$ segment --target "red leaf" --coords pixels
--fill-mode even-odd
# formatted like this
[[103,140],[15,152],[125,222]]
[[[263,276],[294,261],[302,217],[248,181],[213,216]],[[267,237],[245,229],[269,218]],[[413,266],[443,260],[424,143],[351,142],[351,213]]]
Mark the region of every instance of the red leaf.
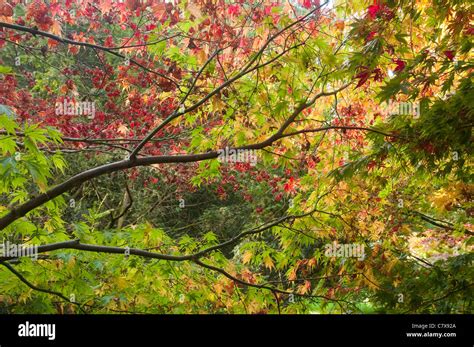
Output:
[[368,11],[367,13],[368,17],[372,20],[378,17],[381,17],[386,20],[390,20],[394,17],[394,13],[389,7],[385,5],[381,5],[376,2],[374,2],[374,4],[368,7]]
[[368,7],[368,17],[371,19],[375,19],[377,16],[380,10],[380,5],[376,4],[375,4]]
[[295,181],[294,177],[290,177],[288,181],[284,184],[284,190],[289,193],[292,192],[294,192],[296,189],[296,179]]
[[240,6],[238,5],[230,5],[228,8],[228,13],[232,16],[238,16],[240,13]]
[[370,41],[374,39],[377,33],[376,31],[373,31],[369,33],[366,38],[366,41]]
[[373,70],[374,77],[374,81],[382,81],[384,76],[382,70],[379,68],[377,68]]
[[303,7],[307,9],[311,8],[312,6],[311,0],[304,0],[303,3]]
[[107,47],[113,47],[114,45],[113,38],[112,36],[108,36],[104,42],[104,46]]
[[448,51],[444,51],[444,55],[451,61],[453,61],[454,57],[455,56],[454,51],[450,50],[446,50]]
[[366,67],[362,67],[362,71],[358,73],[358,74],[354,77],[359,79],[359,81],[355,88],[359,88],[361,86],[368,80],[370,76],[370,72],[368,68]]
[[6,3],[0,6],[0,15],[2,15],[6,17],[9,17],[13,16],[13,10],[12,6],[7,3]]
[[370,171],[375,168],[377,164],[376,161],[372,161],[374,160],[370,161],[367,165],[368,172],[369,171]]
[[394,70],[394,72],[399,72],[403,71],[406,65],[405,61],[404,61],[400,59],[394,59],[393,61],[397,66]]

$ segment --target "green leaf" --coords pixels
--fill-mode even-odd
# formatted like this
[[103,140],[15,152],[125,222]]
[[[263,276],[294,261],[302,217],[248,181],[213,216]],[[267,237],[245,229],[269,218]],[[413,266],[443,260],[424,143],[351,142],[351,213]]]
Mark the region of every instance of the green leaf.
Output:
[[[0,128],[1,128],[5,129],[8,134],[14,135],[15,133],[15,129],[19,128],[18,127],[18,126],[12,118],[5,111],[4,113],[0,115]],[[0,107],[0,112],[2,112],[2,110]],[[1,108],[4,105],[0,105]]]
[[12,74],[12,68],[8,66],[6,66],[0,65],[0,74]]

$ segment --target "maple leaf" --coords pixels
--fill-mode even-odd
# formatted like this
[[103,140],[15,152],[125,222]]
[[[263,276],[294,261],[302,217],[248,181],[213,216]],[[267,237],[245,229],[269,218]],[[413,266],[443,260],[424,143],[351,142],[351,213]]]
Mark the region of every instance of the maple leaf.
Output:
[[60,36],[62,35],[62,31],[61,26],[58,20],[53,20],[53,22],[50,29],[51,33],[56,34],[54,35]]
[[302,4],[304,8],[308,9],[312,7],[312,3],[311,0],[303,0],[303,4]]
[[117,128],[117,132],[120,134],[126,136],[129,131],[129,129],[123,124],[122,124]]
[[114,45],[113,38],[110,34],[105,40],[103,45],[106,47],[113,47]]
[[368,171],[369,171],[373,170],[376,166],[377,165],[376,161],[372,161],[374,160],[370,161],[367,165],[367,167]]
[[133,11],[137,9],[140,5],[139,1],[137,0],[126,0],[125,2],[126,6],[128,9]]
[[116,280],[117,287],[120,289],[122,289],[126,287],[128,283],[127,279],[123,276],[119,277]]
[[58,46],[59,44],[56,40],[50,39],[48,39],[48,47],[51,48]]
[[294,281],[297,277],[297,267],[293,268],[292,268],[288,274],[287,278],[288,278],[289,281]]
[[245,251],[242,257],[242,261],[244,265],[245,264],[249,263],[253,255],[252,252],[248,251]]
[[108,12],[112,9],[112,0],[102,0],[100,4],[100,8],[102,13],[104,14]]
[[264,257],[263,261],[266,268],[270,270],[274,268],[275,268],[274,263],[270,255],[266,255],[268,256]]
[[339,30],[343,30],[345,26],[345,24],[343,20],[338,20],[337,22],[336,20],[335,27]]
[[374,77],[374,81],[382,81],[383,79],[383,73],[381,69],[379,68],[377,68],[373,70]]
[[305,280],[304,284],[299,286],[298,288],[298,292],[301,294],[306,294],[310,292],[311,286],[311,282],[307,280]]
[[245,269],[242,273],[242,277],[246,282],[251,283],[255,283],[256,281],[255,277],[253,273],[247,269]]
[[399,72],[403,71],[406,65],[405,61],[404,61],[400,59],[393,59],[394,63],[397,65],[395,69],[394,68],[394,72]]
[[230,5],[228,8],[228,13],[232,16],[238,16],[240,13],[240,6],[238,5]]
[[374,5],[369,6],[367,10],[368,17],[371,19],[375,19],[377,16],[381,8],[381,6],[377,4],[372,4]]
[[206,54],[204,49],[199,49],[197,52],[196,56],[199,64],[204,64],[204,63],[207,59]]
[[[209,93],[222,83],[229,83],[229,92],[222,90],[197,112],[189,113],[179,121],[171,123],[156,136],[166,138],[166,142],[159,141],[147,143],[143,148],[141,155],[172,156],[188,153],[187,143],[196,138],[200,148],[191,148],[198,152],[227,145],[226,139],[230,140],[235,136],[234,131],[238,131],[238,146],[252,145],[253,141],[266,138],[275,125],[279,125],[279,118],[270,117],[272,106],[282,110],[302,97],[301,88],[310,82],[311,76],[305,76],[308,70],[312,71],[314,67],[324,69],[325,61],[315,63],[310,59],[302,64],[292,64],[301,60],[296,52],[288,51],[289,60],[282,60],[280,64],[267,64],[261,74],[249,74],[238,83],[227,82],[226,71],[232,72],[236,66],[266,45],[266,38],[270,36],[274,29],[269,25],[264,28],[255,28],[264,20],[275,27],[286,26],[288,13],[292,16],[293,8],[283,2],[270,2],[268,6],[262,4],[243,15],[244,8],[250,7],[250,3],[240,0],[228,2],[222,1],[194,1],[180,2],[141,0],[84,0],[46,1],[47,7],[38,0],[30,1],[7,1],[14,4],[13,17],[9,8],[5,10],[5,0],[0,1],[0,21],[13,22],[19,25],[59,34],[66,25],[71,28],[66,38],[88,43],[99,42],[107,47],[126,45],[131,47],[119,51],[135,59],[144,66],[165,76],[171,76],[180,86],[186,86],[186,80],[196,72],[196,65],[203,66],[214,49],[223,48],[228,45],[231,49],[223,51],[206,68],[190,92],[186,108],[190,106],[197,100],[201,99],[201,93]],[[236,210],[235,217],[252,223],[268,214],[267,205],[260,202],[267,197],[267,183],[271,186],[272,191],[268,193],[268,197],[274,196],[275,201],[280,201],[279,205],[285,205],[284,196],[299,190],[305,193],[311,193],[310,198],[302,198],[300,204],[305,210],[316,202],[316,198],[329,187],[334,188],[334,194],[324,196],[324,204],[332,211],[344,205],[338,202],[342,199],[348,205],[347,214],[350,219],[358,220],[357,227],[369,241],[374,241],[386,236],[387,252],[383,251],[385,247],[373,252],[375,256],[370,263],[358,262],[355,267],[360,270],[366,269],[366,277],[357,275],[346,279],[345,275],[351,268],[329,266],[325,261],[317,263],[319,257],[299,260],[299,256],[306,246],[306,242],[302,242],[291,233],[283,230],[275,234],[275,240],[261,239],[268,247],[262,255],[261,250],[245,248],[238,259],[228,259],[220,265],[233,276],[251,283],[256,283],[257,274],[246,270],[240,273],[233,269],[253,265],[263,271],[257,275],[263,284],[273,277],[270,272],[277,266],[295,286],[296,293],[311,294],[313,282],[305,281],[315,267],[323,273],[336,273],[340,278],[329,285],[328,296],[338,299],[346,295],[351,295],[353,289],[355,297],[347,299],[358,299],[357,290],[371,288],[375,291],[380,291],[379,285],[373,285],[380,277],[380,283],[393,283],[403,288],[410,286],[415,295],[428,302],[437,297],[443,297],[444,293],[432,293],[423,289],[429,286],[432,276],[422,276],[415,267],[411,269],[417,276],[401,276],[395,261],[390,262],[389,242],[402,247],[405,235],[411,234],[410,228],[406,231],[395,222],[395,218],[388,206],[388,196],[392,190],[384,189],[380,193],[384,200],[375,195],[383,182],[378,180],[372,181],[371,175],[367,176],[367,184],[354,184],[349,186],[345,178],[341,177],[340,185],[333,187],[331,182],[323,175],[317,179],[314,171],[310,175],[306,175],[306,169],[318,167],[324,175],[334,165],[334,158],[340,159],[340,152],[330,156],[329,150],[338,145],[347,146],[352,151],[358,144],[361,148],[360,153],[350,152],[355,165],[362,154],[369,149],[368,144],[364,144],[365,132],[353,130],[334,130],[338,138],[333,142],[323,137],[320,141],[308,133],[303,137],[295,137],[283,140],[277,154],[301,149],[301,166],[296,170],[280,171],[279,165],[271,166],[266,161],[256,168],[252,168],[246,163],[238,163],[229,169],[237,172],[231,181],[223,164],[218,170],[223,172],[216,190],[209,188],[209,194],[223,200],[234,200],[233,195],[242,194],[242,201],[248,209]],[[23,122],[33,124],[39,121],[49,125],[59,127],[65,136],[91,138],[104,136],[108,140],[115,141],[123,137],[135,141],[146,136],[150,129],[159,126],[167,115],[172,114],[179,102],[181,94],[172,82],[133,65],[127,64],[121,59],[108,59],[109,53],[104,52],[87,58],[91,64],[72,66],[68,60],[61,62],[62,55],[48,54],[54,79],[60,77],[54,69],[55,65],[61,67],[60,73],[64,74],[67,80],[57,86],[46,83],[35,83],[36,76],[30,76],[29,68],[23,72],[25,81],[20,84],[7,66],[0,66],[0,71],[8,72],[0,75],[0,104],[4,103],[11,107]],[[464,88],[455,88],[461,85],[461,79],[469,75],[459,70],[452,81],[447,81],[449,76],[434,72],[441,64],[432,65],[434,75],[439,76],[439,83],[432,82],[423,70],[424,58],[432,57],[436,45],[428,39],[434,35],[419,35],[423,33],[434,34],[441,28],[453,33],[446,38],[445,48],[436,50],[446,64],[467,54],[462,49],[462,43],[457,41],[458,34],[473,35],[474,28],[468,24],[468,14],[453,12],[449,19],[434,21],[426,8],[436,10],[443,7],[437,2],[388,2],[380,0],[374,0],[364,6],[362,15],[366,19],[354,24],[357,28],[352,32],[360,36],[361,41],[370,41],[371,45],[353,45],[347,46],[357,54],[355,59],[348,57],[350,66],[359,67],[354,71],[343,69],[334,76],[336,80],[341,79],[353,78],[356,88],[374,81],[381,81],[385,75],[385,70],[370,53],[377,55],[387,53],[389,57],[388,64],[397,75],[387,89],[385,97],[396,100],[399,93],[420,91],[421,96],[438,97],[439,85],[445,84],[460,94]],[[199,277],[204,274],[184,264],[182,270],[189,270],[183,277],[182,285],[178,286],[169,285],[165,280],[155,281],[148,287],[148,276],[126,277],[113,269],[110,285],[103,285],[94,290],[95,295],[108,296],[112,286],[122,289],[128,302],[147,307],[133,307],[133,309],[155,310],[156,297],[161,295],[160,305],[170,303],[170,311],[176,306],[189,312],[215,311],[219,312],[239,306],[238,312],[242,312],[241,305],[236,302],[237,294],[233,295],[238,288],[244,288],[244,285],[221,276]],[[432,203],[431,212],[445,215],[446,219],[456,220],[456,227],[462,223],[472,231],[472,226],[466,219],[448,215],[449,211],[458,212],[458,205],[462,205],[464,200],[468,199],[465,187],[447,186],[440,191],[434,191],[429,178],[409,177],[401,169],[399,174],[393,176],[393,189],[407,184],[424,188],[419,191],[432,197],[431,201],[427,196],[421,196]],[[376,90],[367,89],[362,93],[347,93],[344,97],[344,102],[348,107],[336,106],[340,117],[334,117],[329,124],[336,126],[372,126],[379,105],[374,98]],[[159,194],[161,187],[173,183],[169,192],[171,194],[175,186],[183,187],[193,174],[196,168],[191,165],[175,165],[171,170],[163,163],[150,166],[157,173],[151,176],[135,167],[124,175],[124,179],[142,181]],[[457,144],[455,131],[450,133],[444,123],[433,121],[434,125],[440,125],[435,136],[424,136],[420,139],[408,135],[407,154],[414,154],[416,160],[439,154],[442,148],[448,155],[451,141],[460,151],[467,141]],[[90,93],[96,99],[98,108],[94,122],[83,121],[81,116],[76,119],[55,114],[51,107],[52,101],[58,94],[73,95],[78,101],[84,91],[89,97],[88,89],[97,89]],[[329,34],[316,40],[304,40],[308,28],[310,32],[317,29],[318,21],[312,20],[302,22],[291,30],[291,41],[296,43],[302,38],[309,49],[327,47],[334,47]],[[247,304],[246,313],[265,313],[269,310],[276,310],[272,295],[262,295],[262,291],[242,290],[242,301]],[[336,221],[328,218],[326,227],[316,226],[311,218],[305,218],[304,223],[311,230],[325,237],[336,237],[344,233],[351,239],[356,234],[351,229]],[[359,7],[353,9],[352,4],[347,8],[348,13],[347,19],[330,14],[323,14],[318,16],[331,34],[340,34],[343,29],[354,21],[350,18],[359,17]],[[0,39],[0,46],[7,45],[25,40],[44,40],[38,33],[30,37],[6,28],[0,28],[2,34],[8,33],[7,38]],[[427,16],[421,16],[409,26],[399,25],[390,25],[389,20],[395,16],[394,13],[427,13]],[[415,39],[413,49],[417,51],[427,49],[420,61],[410,59],[410,66],[403,50],[412,28]],[[377,116],[382,123],[389,123],[381,129],[392,129],[394,135],[399,134],[403,138],[405,126],[409,126],[411,119],[404,125],[404,120],[400,119],[400,124],[390,124],[384,113]],[[307,108],[301,113],[305,118],[319,120],[314,117],[332,103],[329,97],[326,104],[321,97],[321,103],[315,103],[314,108]],[[384,169],[381,158],[367,161],[360,161],[370,172],[375,169],[385,176],[392,171]],[[181,291],[197,292],[196,300],[188,300],[185,305],[172,305],[173,297],[179,296]],[[296,0],[298,16],[317,6],[319,0]],[[137,234],[137,247],[146,249],[158,246],[158,237],[156,244],[152,244],[153,237],[147,231],[143,239]],[[54,53],[58,42],[48,39],[48,46],[41,41],[34,44],[45,56],[49,50]],[[469,114],[460,113],[453,107],[445,107],[441,119],[458,114],[459,121],[467,121]],[[172,253],[176,253],[182,249],[174,244],[174,240],[165,240],[164,234],[159,239],[159,243]],[[127,309],[126,301],[119,298],[118,293],[112,296],[111,307],[104,303],[104,307]],[[104,147],[98,150],[97,158],[93,154],[90,162],[84,162],[84,167],[96,164],[96,159],[109,159],[100,157],[105,150],[112,152],[115,147]],[[118,241],[129,230],[142,232],[141,222],[137,221],[125,228],[125,233],[117,233]],[[104,189],[110,189],[111,201],[120,201],[122,192],[106,186],[108,181],[103,179]],[[135,199],[137,210],[150,211],[145,204],[146,200],[155,198],[151,196],[143,195],[143,199]],[[202,124],[202,131],[187,135],[184,125]],[[70,52],[87,54],[94,51],[86,47],[69,45]],[[73,142],[70,147],[79,150],[85,149],[92,151],[95,146]],[[17,51],[13,49],[2,51],[7,61],[12,61]],[[168,267],[161,269],[161,262],[154,262],[160,278],[168,273]],[[429,129],[436,127],[416,124],[420,134],[430,133]],[[320,156],[311,153],[313,139],[320,145]],[[161,37],[165,40],[154,47],[142,46],[143,43],[154,41]],[[281,83],[288,80],[289,71],[294,69],[297,77],[292,83]],[[8,180],[0,180],[0,190],[10,191]],[[7,138],[6,149],[2,152],[13,154],[15,141],[10,145]],[[147,9],[149,14],[142,23],[137,20],[141,11]],[[76,160],[81,162],[90,159],[88,155],[73,159],[71,166],[76,166]],[[41,59],[28,61],[32,68],[34,63],[41,65],[41,71],[49,67],[42,65]],[[279,46],[286,40],[285,35],[275,38],[275,47]],[[43,230],[50,232],[56,228],[47,220]],[[420,281],[426,281],[426,285],[417,289],[415,280],[419,274]],[[335,72],[343,61],[338,59],[331,61]],[[168,35],[176,32],[178,28],[180,38],[164,39]],[[18,196],[27,196],[31,193],[26,188],[18,191]],[[13,295],[2,290],[2,296],[7,296],[6,301],[11,302]],[[408,198],[407,206],[416,205],[415,197]],[[154,217],[154,212],[149,212],[143,217],[145,221]],[[382,299],[388,302],[393,301],[391,295],[381,295]],[[56,209],[54,205],[39,211],[52,212]],[[327,55],[339,55],[336,50],[327,49]],[[393,35],[402,45],[395,46],[394,40],[388,39]],[[144,285],[151,290],[146,293],[139,292]],[[267,92],[260,94],[260,84],[266,87]],[[448,184],[442,177],[437,177],[436,182]],[[43,181],[38,183],[42,191],[47,188]],[[27,298],[23,295],[20,299],[20,303],[27,303]],[[1,213],[8,212],[6,206],[0,206]],[[283,284],[274,283],[276,288],[286,288]],[[403,305],[394,306],[390,308],[404,310]],[[413,66],[413,75],[404,72]],[[208,207],[211,212],[217,212],[211,203]],[[180,196],[183,188],[177,188],[176,196]],[[113,176],[118,184],[122,175]],[[248,215],[240,215],[238,211],[249,211]],[[95,194],[84,194],[84,199],[88,199]],[[404,55],[398,56],[395,52],[395,47]],[[396,276],[389,274],[393,269],[397,269]],[[0,140],[0,153],[5,145]],[[29,159],[27,155],[22,158],[26,164]],[[92,63],[96,58],[100,60],[100,64]],[[20,7],[25,3],[29,3],[24,10]],[[287,100],[279,105],[280,97]],[[357,108],[358,102],[364,102],[363,106]],[[279,96],[272,97],[272,93],[277,91]],[[371,49],[377,42],[379,49]],[[352,190],[351,199],[345,199]],[[444,136],[437,136],[440,132],[445,132]],[[389,138],[389,142],[401,141]],[[51,242],[60,241],[54,239],[51,234]],[[340,165],[344,165],[345,161],[341,158]],[[262,170],[269,174],[263,177]],[[100,238],[90,242],[101,242]],[[207,218],[212,221],[213,213]],[[376,140],[378,146],[383,140]],[[181,218],[188,218],[186,212]],[[52,272],[53,280],[58,279]],[[244,105],[240,100],[248,100]],[[230,106],[236,104],[235,111]],[[268,111],[263,106],[268,103]],[[388,218],[390,223],[382,223]],[[154,55],[145,54],[148,50]],[[189,190],[186,195],[195,193]],[[132,147],[131,141],[126,147]],[[130,185],[130,189],[135,189],[134,185]],[[65,213],[65,222],[69,215]],[[300,79],[304,84],[298,85]],[[411,84],[412,80],[420,82]],[[435,117],[424,117],[428,120]],[[256,180],[246,178],[253,178],[254,173]],[[66,312],[61,308],[61,314]],[[61,211],[55,212],[59,216]],[[393,11],[388,5],[393,6]],[[41,153],[36,153],[35,158]],[[157,210],[157,215],[162,213]],[[8,36],[10,42],[6,42]],[[261,183],[265,189],[261,189]],[[278,260],[273,255],[278,256]]]
[[455,60],[454,59],[454,57],[455,55],[453,50],[447,50],[443,52],[446,57],[451,61]]
[[164,3],[160,3],[151,7],[153,13],[158,20],[162,18],[166,13],[166,4]]
[[7,3],[4,3],[0,5],[0,16],[10,17],[13,16],[13,9],[11,5]]
[[358,88],[364,84],[369,79],[370,75],[370,70],[366,67],[361,67],[361,70],[363,70],[354,77],[359,79],[359,81],[355,88],[357,89]]
[[290,177],[288,181],[284,184],[284,189],[287,193],[291,193],[296,191],[297,182],[294,177]]
[[366,40],[366,41],[370,41],[374,39],[377,33],[376,31],[372,31],[367,35]]
[[199,18],[203,15],[202,14],[200,8],[195,4],[191,2],[189,2],[186,8],[194,17]]
[[79,47],[74,45],[69,45],[68,47],[68,51],[72,54],[77,54],[79,50]]
[[224,285],[219,282],[218,282],[214,284],[214,288],[219,295],[223,292],[224,288]]

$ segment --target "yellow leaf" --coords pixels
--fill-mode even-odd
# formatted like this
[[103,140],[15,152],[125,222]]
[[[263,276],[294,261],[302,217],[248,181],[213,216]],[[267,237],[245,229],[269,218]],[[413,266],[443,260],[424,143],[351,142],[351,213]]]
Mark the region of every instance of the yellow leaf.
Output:
[[139,305],[146,305],[148,304],[148,300],[147,300],[146,296],[142,295],[137,295],[135,298],[135,302]]
[[202,65],[206,62],[207,58],[204,50],[202,49],[200,49],[197,53],[196,57],[199,64]]
[[226,105],[225,104],[220,98],[216,97],[215,97],[213,98],[212,98],[211,102],[213,110],[214,111],[218,111],[225,108]]
[[288,276],[288,280],[292,281],[296,279],[297,277],[297,268],[293,268],[289,273]]
[[250,258],[251,259],[253,255],[250,251],[247,251],[243,254],[242,261],[245,265],[246,264],[250,262]]
[[61,26],[59,22],[60,21],[54,20],[52,25],[51,28],[51,32],[56,35],[59,36],[63,35],[62,34],[62,31]]
[[121,289],[125,288],[126,287],[128,282],[127,283],[127,279],[123,276],[122,276],[118,278],[117,277],[116,283],[118,288]]
[[224,288],[224,286],[220,283],[215,283],[214,286],[214,288],[219,295],[221,294]]
[[117,130],[119,134],[126,136],[129,131],[129,129],[123,124],[119,126]]
[[311,286],[311,285],[310,281],[306,280],[304,283],[304,284],[298,286],[298,293],[302,294],[306,294],[310,292]]
[[71,257],[69,261],[68,262],[67,267],[70,269],[74,267],[76,263],[76,259],[75,257]]
[[387,264],[386,269],[388,273],[390,273],[394,266],[397,264],[398,260],[399,259],[395,258]]
[[271,270],[271,269],[275,268],[274,263],[271,257],[269,255],[267,256],[263,259],[264,263],[264,264],[266,268]]
[[371,289],[378,289],[378,287],[379,285],[374,277],[372,270],[369,268],[367,268],[364,272],[366,283]]
[[138,271],[138,269],[136,268],[131,268],[128,272],[127,276],[125,277],[130,280],[133,279]]

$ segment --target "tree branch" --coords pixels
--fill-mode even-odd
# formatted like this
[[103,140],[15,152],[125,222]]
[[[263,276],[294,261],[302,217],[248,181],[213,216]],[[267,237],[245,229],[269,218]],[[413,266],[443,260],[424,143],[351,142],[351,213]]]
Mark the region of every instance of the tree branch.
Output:
[[37,35],[48,38],[63,44],[68,44],[90,48],[99,50],[104,51],[108,53],[118,57],[124,59],[128,58],[131,63],[137,66],[150,73],[154,74],[163,78],[174,84],[178,89],[180,89],[179,85],[176,81],[169,77],[163,74],[153,70],[147,67],[133,59],[129,58],[122,54],[114,51],[114,50],[123,48],[125,47],[113,47],[111,48],[99,45],[83,42],[77,41],[62,37],[46,32],[36,29],[27,27],[20,25],[9,23],[4,22],[0,22],[0,28],[2,27],[18,31],[29,33],[33,35]]
[[[170,156],[166,155],[162,156],[142,157],[134,159],[130,158],[120,161],[107,164],[81,172],[46,192],[39,195],[18,206],[14,207],[11,211],[0,219],[0,231],[32,210],[70,190],[70,189],[94,178],[105,174],[141,166],[145,166],[153,164],[176,163],[184,163],[197,162],[216,158],[220,155],[218,151],[211,151],[205,153]],[[313,104],[321,97],[334,95],[347,87],[352,83],[348,83],[335,90],[327,92],[321,92],[317,94],[309,101],[300,104],[274,135],[261,142],[235,148],[237,150],[259,150],[271,145],[284,136],[283,134],[286,129],[296,118],[302,111]]]
[[0,264],[4,266],[16,276],[19,280],[25,284],[30,288],[37,291],[57,296],[66,301],[72,304],[74,304],[78,306],[81,311],[85,313],[85,312],[79,303],[72,301],[61,293],[59,292],[38,287],[30,282],[20,273],[12,266],[9,264],[5,262],[1,261]]

